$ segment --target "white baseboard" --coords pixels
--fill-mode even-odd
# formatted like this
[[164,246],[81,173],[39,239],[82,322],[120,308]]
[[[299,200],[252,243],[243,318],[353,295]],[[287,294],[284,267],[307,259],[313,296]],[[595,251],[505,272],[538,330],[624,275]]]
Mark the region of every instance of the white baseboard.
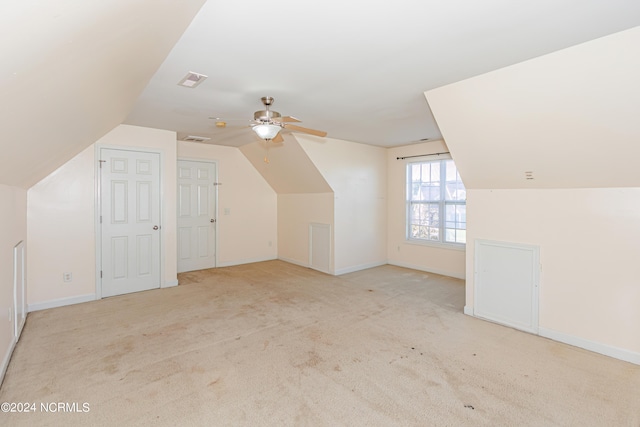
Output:
[[63,298],[42,302],[32,304],[28,304],[27,309],[28,312],[32,312],[42,310],[59,307],[81,303],[92,301],[96,300],[96,294],[87,294],[73,297]]
[[[336,270],[334,274],[337,276],[367,269],[389,264],[392,265],[437,274],[457,278],[464,280],[465,279],[464,275],[460,275],[443,270],[431,269],[426,269],[423,267],[411,264],[385,260],[377,262],[359,265]],[[308,268],[312,268],[308,264],[296,260],[283,257],[279,257],[280,260],[293,264]]]
[[543,337],[578,347],[614,358],[635,364],[640,365],[640,354],[629,350],[623,349],[592,341],[560,332],[540,327],[539,330],[539,335]]
[[178,279],[174,279],[176,280],[165,281],[161,288],[167,288],[177,286],[179,285]]
[[[559,342],[577,347],[634,364],[640,365],[640,353],[635,352],[625,349],[619,348],[605,344],[592,341],[579,337],[549,329],[539,326],[537,335]],[[473,307],[464,306],[464,314],[474,317],[480,320],[489,321],[473,314]],[[511,327],[508,324],[503,326]]]
[[385,261],[381,261],[372,263],[362,264],[345,268],[340,269],[335,271],[335,275],[337,276],[354,272],[363,270],[380,266],[388,264],[387,263],[386,259]]
[[10,344],[4,357],[3,358],[2,365],[0,368],[0,386],[1,386],[5,376],[8,366],[17,342],[15,338],[13,336]]
[[[386,261],[372,263],[359,265],[338,270],[334,273],[330,272],[325,272],[320,270],[316,270],[329,274],[336,275],[336,276],[350,273],[387,264]],[[300,261],[284,257],[277,258],[282,261],[303,267],[308,268],[312,268],[308,263],[300,262]]]
[[279,260],[292,264],[307,268],[309,268],[311,267],[307,264],[309,263],[300,262],[300,261],[284,257],[278,257]]
[[277,259],[277,257],[273,257],[269,256],[270,257],[261,257],[248,259],[244,259],[232,261],[224,262],[219,262],[216,267],[226,267],[245,264],[260,262],[269,261]]
[[437,269],[431,268],[427,268],[422,266],[401,262],[394,261],[389,259],[388,264],[396,266],[422,271],[428,272],[445,276],[452,277],[460,279],[465,280],[465,275],[453,272]]
[[334,274],[330,271],[324,271],[317,269],[314,268],[307,263],[306,263],[296,260],[284,257],[278,257],[278,260],[302,267],[312,269],[316,271],[319,271],[323,273],[332,275]]

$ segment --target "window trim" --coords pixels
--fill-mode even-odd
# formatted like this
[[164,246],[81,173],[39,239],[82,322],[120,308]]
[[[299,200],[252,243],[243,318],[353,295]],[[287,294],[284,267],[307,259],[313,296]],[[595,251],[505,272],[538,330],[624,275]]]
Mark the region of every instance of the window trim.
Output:
[[[441,241],[433,241],[425,239],[410,238],[410,227],[411,203],[409,195],[411,190],[409,181],[410,165],[415,164],[420,164],[430,162],[440,162],[448,160],[453,160],[450,155],[438,155],[438,159],[429,160],[405,161],[405,177],[404,181],[405,189],[405,242],[412,245],[434,247],[444,249],[466,251],[466,243],[449,242]],[[448,204],[453,205],[466,205],[466,197],[464,202],[454,201],[447,202],[446,200],[442,199],[437,202],[440,210],[444,218],[444,213]],[[439,228],[441,236],[444,238],[444,221],[441,221],[442,224]]]

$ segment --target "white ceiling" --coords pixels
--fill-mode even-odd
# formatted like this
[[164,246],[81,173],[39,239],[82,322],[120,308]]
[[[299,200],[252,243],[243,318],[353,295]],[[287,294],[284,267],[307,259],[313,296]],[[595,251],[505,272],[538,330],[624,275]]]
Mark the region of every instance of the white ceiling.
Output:
[[[256,140],[247,127],[254,111],[263,109],[259,98],[267,95],[275,97],[274,110],[302,119],[302,126],[328,131],[329,137],[382,146],[404,145],[427,138],[436,139],[441,136],[424,96],[425,91],[636,26],[640,23],[640,2],[636,0],[539,0],[535,1],[489,0],[422,1],[412,0],[353,2],[330,0],[303,3],[291,0],[222,2],[209,0],[204,5],[136,102],[124,123],[177,131],[179,138],[189,135],[212,137],[211,143],[238,146]],[[181,87],[176,84],[190,71],[206,74],[209,78],[194,90]],[[220,117],[228,123],[227,129],[217,129],[211,117]]]

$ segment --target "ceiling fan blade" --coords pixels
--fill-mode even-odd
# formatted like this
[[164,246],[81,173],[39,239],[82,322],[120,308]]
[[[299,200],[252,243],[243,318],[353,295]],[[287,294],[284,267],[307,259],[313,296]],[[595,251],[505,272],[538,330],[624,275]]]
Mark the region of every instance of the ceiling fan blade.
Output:
[[281,133],[279,133],[270,141],[274,143],[279,143],[284,141],[283,137]]
[[318,136],[323,137],[327,136],[327,132],[306,128],[295,125],[289,124],[285,124],[284,126],[286,130],[287,129],[295,131],[301,132]]
[[296,122],[298,123],[302,121],[292,116],[285,116],[275,119],[274,121],[285,123],[286,122]]

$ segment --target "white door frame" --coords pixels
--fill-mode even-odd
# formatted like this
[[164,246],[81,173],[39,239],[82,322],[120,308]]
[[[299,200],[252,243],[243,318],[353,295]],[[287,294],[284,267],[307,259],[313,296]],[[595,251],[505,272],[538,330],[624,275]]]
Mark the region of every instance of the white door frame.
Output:
[[[218,188],[221,184],[218,180],[219,168],[219,164],[218,160],[214,159],[206,159],[187,157],[178,157],[176,161],[176,166],[179,161],[190,161],[195,162],[210,163],[215,165],[215,171],[213,179],[214,181],[214,201],[215,207],[214,212],[216,220],[214,224],[214,241],[215,249],[214,247],[215,259],[215,268],[219,267],[218,266],[218,251],[219,247],[218,240],[218,225],[219,221],[218,202]],[[176,215],[176,224],[178,220]],[[175,206],[174,209],[178,209]],[[177,175],[176,178],[177,181]],[[177,200],[176,203],[177,206]]]
[[26,293],[26,280],[25,275],[26,271],[25,264],[25,243],[22,239],[18,244],[14,246],[13,274],[14,286],[13,316],[14,324],[14,334],[16,342],[18,341],[25,323],[27,314]]
[[164,220],[164,211],[165,207],[164,202],[164,155],[163,150],[147,147],[124,146],[109,144],[96,144],[94,153],[95,167],[95,182],[94,199],[95,213],[94,224],[95,222],[96,279],[95,281],[96,285],[96,300],[102,299],[102,279],[101,275],[102,263],[102,254],[101,223],[100,219],[101,213],[101,188],[100,157],[101,149],[105,149],[151,153],[159,155],[160,206],[159,219],[160,228],[159,239],[160,263],[160,288],[165,287],[165,269],[164,236],[165,231]]

